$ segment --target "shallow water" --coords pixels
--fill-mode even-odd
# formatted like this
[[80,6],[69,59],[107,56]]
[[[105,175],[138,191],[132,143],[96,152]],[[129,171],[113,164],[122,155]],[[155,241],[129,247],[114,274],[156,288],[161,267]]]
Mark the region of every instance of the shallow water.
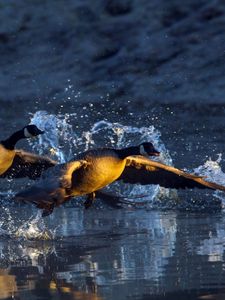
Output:
[[14,239],[3,237],[0,243],[0,273],[1,279],[0,298],[4,299],[17,296],[23,299],[165,299],[222,299],[225,294],[224,250],[225,242],[225,217],[224,213],[210,214],[205,214],[135,210],[131,209],[111,210],[106,209],[85,211],[80,208],[61,208],[56,211],[49,221],[48,227],[54,226],[57,218],[61,223],[54,239],[45,241],[37,240],[31,241]]
[[[0,244],[0,299],[140,299],[225,299],[225,258],[224,254],[225,238],[225,215],[223,209],[224,196],[220,193],[215,193],[208,191],[191,191],[175,192],[152,187],[145,188],[115,185],[111,189],[128,196],[145,194],[147,204],[142,207],[127,205],[117,208],[113,208],[99,199],[91,209],[84,211],[81,199],[71,201],[68,205],[57,208],[51,216],[43,219],[33,206],[13,204],[11,194],[23,188],[28,182],[24,180],[9,182],[1,181]],[[116,124],[109,122],[118,121],[92,117],[90,122],[77,123],[81,116],[64,115],[57,116],[53,114],[38,112],[32,117],[32,121],[45,127],[46,135],[39,141],[32,141],[29,149],[37,152],[50,154],[60,161],[64,161],[80,151],[106,144],[120,147],[145,140],[152,140],[163,154],[160,159],[165,162],[207,175],[212,180],[224,182],[224,173],[223,142],[221,135],[224,125],[221,108],[210,111],[214,114],[208,115],[200,109],[193,110],[188,107],[161,107],[156,111],[139,116],[133,115]]]

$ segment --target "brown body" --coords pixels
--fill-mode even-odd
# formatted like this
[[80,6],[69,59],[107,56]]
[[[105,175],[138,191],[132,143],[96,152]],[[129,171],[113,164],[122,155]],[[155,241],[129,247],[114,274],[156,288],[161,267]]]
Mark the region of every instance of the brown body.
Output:
[[4,174],[10,167],[12,165],[14,157],[15,157],[15,152],[14,150],[10,150],[6,149],[3,145],[0,144],[0,175]]
[[112,156],[106,155],[109,154],[104,152],[99,155],[96,150],[96,153],[90,153],[81,157],[89,164],[85,168],[81,168],[74,172],[72,176],[72,182],[71,195],[74,196],[83,195],[91,193],[103,188],[118,179],[122,173],[125,167],[126,163],[126,159],[119,159],[116,155]]
[[167,188],[185,189],[186,188],[192,189],[193,188],[217,190],[225,191],[225,187],[216,183],[206,181],[204,177],[194,175],[164,164],[149,159],[143,156],[137,154],[143,151],[143,144],[139,145],[140,146],[121,149],[100,149],[88,151],[78,156],[75,161],[65,164],[58,165],[48,170],[43,178],[37,184],[26,190],[16,195],[16,200],[32,202],[38,207],[44,209],[46,215],[52,212],[55,206],[57,206],[68,200],[72,196],[89,195],[85,203],[86,208],[92,204],[96,192],[116,180],[120,180],[126,183],[139,184],[157,184]]

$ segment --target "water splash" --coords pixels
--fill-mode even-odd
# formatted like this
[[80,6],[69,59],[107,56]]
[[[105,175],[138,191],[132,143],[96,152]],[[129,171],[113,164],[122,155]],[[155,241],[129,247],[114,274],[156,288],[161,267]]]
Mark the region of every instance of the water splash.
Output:
[[[103,120],[97,122],[87,130],[80,132],[74,132],[74,114],[57,115],[49,114],[45,111],[39,111],[31,116],[31,123],[35,124],[41,129],[45,131],[45,134],[40,136],[37,140],[29,140],[30,144],[35,152],[48,155],[60,162],[64,162],[73,159],[79,153],[89,149],[100,147],[107,147],[120,148],[128,146],[135,145],[148,141],[152,142],[161,153],[160,159],[163,163],[171,165],[172,160],[168,151],[162,141],[160,132],[153,126],[140,127],[123,125],[117,122],[114,123]],[[10,209],[9,201],[5,204],[6,197],[10,200],[15,190],[11,189],[7,192],[1,193],[0,197],[4,199],[3,211],[4,215],[4,222],[0,222],[0,236],[5,236],[7,231],[11,237],[15,237],[21,239],[50,239],[54,238],[54,231],[49,232],[40,215],[31,218],[23,222],[19,226],[14,214]],[[126,197],[131,200],[135,197],[135,202],[143,201],[143,198],[138,198],[139,195],[146,195],[144,199],[147,203],[148,208],[178,208],[177,199],[178,199],[176,191],[162,188],[158,186],[154,186],[126,185],[116,182],[107,187],[108,190]],[[225,179],[225,175],[222,171],[219,164],[221,159],[220,155],[217,161],[208,160],[205,164],[195,169],[194,172],[201,175],[206,175],[209,180],[218,182],[224,185]],[[223,203],[224,199],[220,192],[215,194]],[[34,207],[31,211],[36,211]],[[28,215],[30,216],[30,210]]]
[[223,185],[225,184],[225,172],[224,174],[220,166],[220,163],[222,159],[222,154],[219,154],[218,158],[216,161],[210,160],[212,159],[207,160],[204,164],[194,169],[194,173],[195,173],[198,175],[206,176],[208,181],[211,181],[216,182]]
[[119,148],[126,147],[139,144],[143,142],[149,141],[153,143],[154,145],[161,153],[160,159],[168,164],[172,164],[172,160],[165,146],[162,142],[160,138],[161,134],[154,126],[144,127],[126,126],[119,123],[113,123],[102,120],[94,124],[90,130],[90,131],[84,133],[83,135],[86,140],[85,143],[85,150],[86,150],[94,146],[101,147],[112,147]]
[[35,124],[41,129],[45,131],[45,134],[40,136],[38,142],[34,142],[33,140],[29,140],[34,150],[39,152],[40,154],[47,153],[52,156],[55,155],[60,162],[68,161],[78,153],[82,152],[94,147],[125,147],[130,145],[139,144],[146,141],[152,141],[162,154],[161,159],[166,163],[171,164],[172,160],[164,145],[160,139],[161,133],[153,127],[155,126],[143,127],[126,126],[119,123],[113,123],[102,120],[96,123],[87,131],[81,132],[80,135],[75,133],[71,124],[74,114],[57,115],[49,114],[45,111],[37,111],[31,118],[31,123]]
[[[40,136],[35,140],[28,140],[34,151],[42,155],[46,154],[62,163],[74,158],[77,154],[91,148],[102,147],[109,147],[120,148],[140,143],[146,141],[151,141],[162,154],[161,159],[166,163],[171,163],[172,161],[170,156],[164,145],[160,139],[160,132],[153,127],[155,126],[143,127],[125,126],[119,123],[111,123],[103,120],[96,123],[88,130],[80,133],[75,133],[73,129],[74,114],[57,115],[49,114],[45,111],[39,111],[31,116],[31,123],[37,125],[40,129],[45,131],[45,134]],[[20,220],[20,225],[8,206],[3,207],[6,221],[0,228],[6,228],[10,236],[19,239],[50,239],[54,238],[54,232],[47,229],[45,224],[39,213],[34,217],[32,217],[25,221]],[[151,201],[160,197],[165,191],[157,186],[144,186],[146,187],[128,185],[125,187],[116,183],[109,188],[114,188],[121,193],[125,194],[126,196],[133,195],[133,196],[143,194],[148,195],[148,200]],[[168,198],[170,192],[166,192]]]
[[[160,132],[153,126],[145,127],[125,126],[119,123],[114,123],[108,122],[103,120],[98,122],[93,125],[89,132],[85,132],[84,136],[86,140],[85,145],[85,150],[93,147],[97,145],[101,147],[110,147],[119,148],[126,147],[139,144],[143,142],[149,141],[153,143],[156,148],[161,152],[160,161],[168,164],[172,164],[172,160],[168,152],[160,138],[161,136]],[[139,198],[138,195],[145,195],[145,202],[148,202],[148,207],[157,205],[158,199],[168,198],[166,199],[176,196],[176,192],[165,189],[159,186],[150,186],[132,185],[126,184],[126,185],[116,182],[106,188],[106,190],[115,192],[119,195],[127,196],[127,198],[135,198],[135,202],[143,201],[142,197]]]
[[[220,166],[220,163],[222,159],[222,154],[219,154],[217,160],[213,161],[211,158],[208,160],[202,165],[194,169],[194,173],[198,174],[196,175],[206,176],[206,180],[208,181],[215,182],[217,183],[225,186],[225,174],[222,170]],[[215,191],[214,194],[215,197],[221,201],[221,207],[224,208],[225,208],[225,200],[224,193],[220,191]]]
[[36,142],[29,140],[29,142],[34,150],[40,154],[46,154],[57,160],[61,163],[67,162],[71,155],[71,151],[72,147],[76,146],[76,141],[79,137],[73,132],[72,125],[69,124],[69,120],[70,114],[60,115],[49,114],[45,111],[37,111],[31,118],[31,123],[36,125],[40,129],[45,131],[45,135],[40,135],[38,141]]
[[53,240],[54,238],[54,232],[56,231],[51,231],[47,228],[43,218],[42,217],[42,212],[40,211],[39,210],[35,218],[32,217],[24,224],[19,227],[12,235],[17,238],[21,239],[32,240]]
[[[51,156],[55,155],[59,162],[63,162],[73,160],[80,153],[89,149],[100,147],[109,147],[118,148],[127,147],[133,145],[137,145],[143,142],[149,141],[153,143],[156,148],[161,152],[160,159],[161,162],[171,165],[172,164],[172,160],[168,151],[161,140],[161,134],[154,126],[142,127],[129,126],[123,125],[117,122],[114,123],[103,120],[97,122],[87,131],[81,132],[80,135],[74,133],[72,125],[71,125],[74,114],[58,115],[49,114],[44,111],[38,111],[31,117],[31,122],[46,132],[44,135],[40,136],[38,144],[33,144],[33,149],[38,150],[40,154],[47,151]],[[159,199],[167,198],[173,198],[176,196],[176,192],[165,189],[158,186],[123,185],[117,182],[108,187],[109,190],[115,190],[119,193],[128,196],[142,195],[146,194],[145,201],[149,201],[149,203]]]

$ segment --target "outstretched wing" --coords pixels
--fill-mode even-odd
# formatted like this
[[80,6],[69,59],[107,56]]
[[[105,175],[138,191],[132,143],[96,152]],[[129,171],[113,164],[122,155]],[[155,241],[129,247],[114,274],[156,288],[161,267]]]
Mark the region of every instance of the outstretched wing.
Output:
[[57,162],[47,157],[41,156],[27,152],[18,150],[16,150],[16,153],[11,166],[10,167],[5,173],[0,176],[0,178],[19,178],[28,177],[31,179],[35,179],[41,176],[42,172],[51,167],[56,166]]
[[157,162],[141,156],[129,156],[126,162],[126,166],[123,173],[118,179],[123,181],[127,183],[138,183],[144,185],[152,184],[159,185],[166,188],[173,188],[177,189],[194,188],[204,189],[206,188],[216,190],[220,190],[225,191],[225,186],[210,182],[206,181],[204,177],[198,176],[191,174],[185,172],[176,168]]
[[87,162],[83,160],[76,161],[64,164],[59,164],[46,172],[42,178],[35,184],[27,189],[20,192],[15,195],[15,200],[23,202],[30,202],[34,204],[39,208],[43,209],[44,211],[43,215],[47,215],[53,211],[54,207],[59,205],[66,201],[70,196],[72,182],[71,180],[73,172],[82,167],[87,166]]

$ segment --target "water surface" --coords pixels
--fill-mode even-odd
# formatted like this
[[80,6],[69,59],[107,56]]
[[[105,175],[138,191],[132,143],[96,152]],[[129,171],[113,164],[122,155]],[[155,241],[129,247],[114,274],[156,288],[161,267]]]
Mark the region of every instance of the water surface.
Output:
[[[30,182],[26,180],[10,181],[1,180],[0,256],[0,299],[66,299],[140,299],[144,300],[151,299],[219,299],[225,299],[225,215],[223,210],[224,195],[208,191],[189,191],[177,192],[165,190],[158,187],[138,187],[115,185],[110,189],[128,196],[145,194],[147,203],[144,207],[127,205],[115,209],[98,199],[92,208],[86,211],[82,207],[83,200],[71,201],[68,205],[57,208],[52,216],[42,219],[35,207],[12,203],[12,195]],[[206,175],[212,180],[224,182],[224,173],[223,142],[221,135],[224,126],[221,108],[213,110],[213,114],[208,115],[200,109],[193,110],[188,107],[162,107],[156,111],[147,112],[139,116],[132,114],[118,124],[116,119],[101,116],[95,118],[88,110],[87,116],[63,114],[59,116],[37,112],[32,118],[38,124],[46,127],[46,135],[39,141],[32,141],[28,149],[36,152],[49,154],[61,161],[65,161],[79,151],[104,145],[120,147],[145,140],[153,141],[162,153],[161,161],[185,168],[190,172],[194,170]]]

